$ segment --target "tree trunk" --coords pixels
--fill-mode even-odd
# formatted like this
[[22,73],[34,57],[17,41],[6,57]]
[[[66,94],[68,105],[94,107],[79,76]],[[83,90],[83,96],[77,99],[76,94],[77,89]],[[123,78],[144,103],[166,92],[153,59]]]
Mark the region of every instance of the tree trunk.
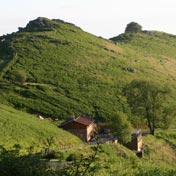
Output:
[[149,130],[150,130],[150,134],[154,135],[154,126],[152,124],[150,115],[149,110],[150,109],[146,107],[146,116],[148,124]]

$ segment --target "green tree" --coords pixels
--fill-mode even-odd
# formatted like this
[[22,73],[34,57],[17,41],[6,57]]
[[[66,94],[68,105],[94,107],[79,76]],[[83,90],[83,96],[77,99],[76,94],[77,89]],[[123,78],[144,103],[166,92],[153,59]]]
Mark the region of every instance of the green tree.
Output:
[[117,112],[113,114],[112,115],[110,123],[110,127],[113,133],[113,135],[117,137],[119,142],[124,143],[126,143],[130,141],[131,139],[131,133],[132,127],[131,129],[131,124],[128,120],[128,119],[127,115],[121,112]]
[[134,32],[135,33],[143,31],[142,30],[142,26],[135,22],[130,22],[132,23],[127,24],[127,26],[125,30],[125,33],[130,32]]
[[172,114],[174,113],[174,108],[172,108],[169,104],[170,99],[169,97],[170,91],[167,87],[163,87],[154,83],[146,81],[135,80],[130,83],[130,84],[125,91],[126,96],[129,104],[133,113],[138,116],[144,117],[147,121],[148,126],[152,135],[154,135],[156,126],[157,127],[162,127],[161,123],[168,127],[171,121]]

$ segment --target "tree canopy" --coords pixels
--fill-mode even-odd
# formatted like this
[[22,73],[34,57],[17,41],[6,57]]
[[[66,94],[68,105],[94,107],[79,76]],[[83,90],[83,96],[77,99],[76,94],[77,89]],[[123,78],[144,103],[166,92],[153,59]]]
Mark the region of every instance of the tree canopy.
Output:
[[174,113],[174,108],[171,107],[174,105],[171,105],[169,96],[170,92],[170,89],[166,87],[163,87],[154,83],[146,81],[135,80],[130,83],[130,84],[125,91],[126,96],[129,104],[133,113],[138,116],[142,117],[147,120],[146,121],[152,135],[153,134],[154,136],[155,128],[158,127],[163,127],[167,128],[170,125],[173,113]]
[[119,112],[117,112],[113,114],[112,115],[111,119],[110,126],[111,129],[113,134],[117,137],[119,142],[124,143],[126,143],[130,141],[131,139],[131,124],[128,120],[128,117],[124,113],[117,111]]

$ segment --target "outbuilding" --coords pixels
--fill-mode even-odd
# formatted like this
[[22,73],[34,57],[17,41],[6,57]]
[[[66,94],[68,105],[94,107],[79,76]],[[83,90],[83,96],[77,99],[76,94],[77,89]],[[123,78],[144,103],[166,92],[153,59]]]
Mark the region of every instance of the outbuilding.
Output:
[[132,150],[134,150],[138,152],[142,151],[143,147],[142,136],[142,131],[140,130],[135,131],[133,134],[132,132],[131,141],[124,145],[127,145],[125,146]]
[[95,125],[96,126],[93,119],[86,117],[80,116],[76,118],[74,117],[69,119],[62,123],[61,123],[59,127],[64,129],[65,130],[70,132],[77,136],[82,140],[86,142],[87,142],[93,137],[95,129]]

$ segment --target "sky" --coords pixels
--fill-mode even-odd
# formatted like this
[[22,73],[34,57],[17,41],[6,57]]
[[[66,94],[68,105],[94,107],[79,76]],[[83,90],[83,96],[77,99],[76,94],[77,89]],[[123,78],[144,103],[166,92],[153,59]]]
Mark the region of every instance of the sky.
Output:
[[154,30],[161,31],[169,33],[176,35],[176,25],[175,21],[176,17],[176,0],[0,0],[1,7],[0,10],[0,36],[4,34],[15,32],[18,30],[18,27],[25,27],[28,22],[39,17],[46,17],[52,19],[61,19],[65,21],[73,23],[80,27],[84,30],[93,34],[107,38],[113,37],[123,33],[127,24],[133,21],[138,23],[142,26],[144,30]]

